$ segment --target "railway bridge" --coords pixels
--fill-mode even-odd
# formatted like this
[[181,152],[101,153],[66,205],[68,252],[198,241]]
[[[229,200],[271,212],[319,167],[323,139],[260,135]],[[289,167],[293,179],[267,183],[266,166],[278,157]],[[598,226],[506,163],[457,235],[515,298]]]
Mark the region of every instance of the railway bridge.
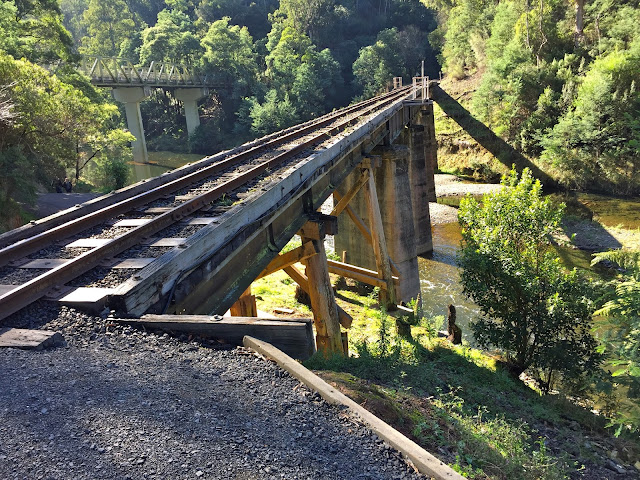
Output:
[[[417,256],[432,250],[428,201],[436,201],[433,174],[437,162],[431,90],[437,82],[419,76],[407,87],[398,78],[389,92],[144,181],[0,235],[0,320],[43,297],[69,305],[107,310],[120,319],[179,330],[218,331],[228,339],[244,331],[272,342],[299,358],[306,358],[317,349],[326,352],[344,352],[351,317],[336,305],[329,272],[380,287],[381,301],[391,310],[419,295]],[[250,285],[257,279],[283,269],[310,297],[314,319],[258,320]],[[324,236],[333,235],[340,262],[326,259]],[[283,254],[281,249],[298,233],[302,246]],[[321,206],[332,196],[331,212],[320,213]],[[230,309],[232,318],[220,317]],[[301,261],[304,271],[295,266]]]

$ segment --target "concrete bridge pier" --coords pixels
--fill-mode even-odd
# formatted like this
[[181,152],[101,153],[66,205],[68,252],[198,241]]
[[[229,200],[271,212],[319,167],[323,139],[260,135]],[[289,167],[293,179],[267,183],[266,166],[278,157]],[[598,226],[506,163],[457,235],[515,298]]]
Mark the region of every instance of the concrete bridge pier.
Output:
[[415,236],[412,194],[409,173],[410,153],[408,147],[403,145],[380,146],[373,150],[372,154],[381,156],[382,166],[377,169],[376,176],[376,186],[379,200],[383,226],[389,254],[395,263],[399,273],[400,283],[396,288],[397,300],[407,302],[417,297],[420,293],[420,285]]
[[112,96],[117,101],[125,104],[125,109],[128,128],[131,133],[135,136],[136,140],[132,142],[133,157],[136,162],[143,163],[148,162],[148,156],[144,134],[144,129],[140,109],[140,102],[148,96],[143,87],[119,87],[112,89]]
[[[381,166],[375,169],[375,182],[385,238],[389,255],[398,269],[400,281],[396,288],[396,297],[398,302],[407,302],[417,297],[420,292],[420,285],[416,249],[411,187],[409,179],[409,166],[410,156],[409,147],[402,145],[375,147],[371,154],[381,157]],[[374,252],[370,244],[364,240],[361,232],[346,214],[338,216],[339,222],[338,233],[334,236],[336,252],[339,256],[346,250],[346,262],[373,270],[377,269]],[[361,189],[349,204],[354,213],[363,220],[365,224],[370,225],[370,219],[367,212],[365,189]],[[337,190],[344,195],[357,182],[361,172],[357,169],[349,175]]]
[[435,191],[434,186],[433,169],[428,169],[425,142],[425,126],[417,124],[409,124],[401,135],[401,142],[409,147],[409,178],[415,237],[416,254],[422,255],[433,251],[429,205],[429,189]]
[[427,169],[428,187],[427,197],[429,202],[436,202],[436,198],[434,174],[438,168],[437,149],[438,148],[435,134],[434,111],[433,102],[423,105],[420,113],[417,116],[417,123],[424,126],[424,141],[426,164]]
[[177,88],[175,91],[175,97],[183,103],[185,114],[188,135],[190,136],[194,133],[196,128],[200,125],[200,119],[198,109],[198,101],[207,96],[209,92],[208,88]]

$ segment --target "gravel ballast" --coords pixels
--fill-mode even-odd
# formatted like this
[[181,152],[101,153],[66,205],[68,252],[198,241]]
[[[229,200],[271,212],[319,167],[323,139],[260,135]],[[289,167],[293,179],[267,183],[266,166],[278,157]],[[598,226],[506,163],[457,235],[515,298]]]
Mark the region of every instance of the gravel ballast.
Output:
[[41,302],[9,318],[13,326],[60,330],[67,341],[67,346],[39,352],[0,348],[0,479],[137,479],[141,478],[174,479],[190,478],[235,479],[423,479],[392,450],[346,411],[330,405],[272,363],[246,350],[153,334],[111,324],[109,320],[89,316],[65,307],[58,310]]

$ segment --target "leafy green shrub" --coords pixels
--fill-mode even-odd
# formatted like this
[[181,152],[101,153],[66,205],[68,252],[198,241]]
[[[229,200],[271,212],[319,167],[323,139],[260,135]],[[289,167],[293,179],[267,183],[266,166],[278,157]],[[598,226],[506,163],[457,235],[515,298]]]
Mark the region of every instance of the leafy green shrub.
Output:
[[590,298],[593,294],[589,283],[580,278],[576,271],[568,272],[562,267],[556,254],[551,248],[551,236],[558,228],[563,211],[562,207],[555,207],[550,199],[542,199],[540,181],[534,181],[529,170],[525,169],[520,179],[514,169],[509,176],[503,178],[504,190],[483,197],[482,205],[472,198],[466,198],[461,203],[459,213],[463,242],[458,260],[462,270],[461,279],[465,294],[480,306],[483,316],[471,325],[476,340],[483,347],[495,346],[503,350],[512,369],[517,375],[530,368],[539,375],[539,383],[543,392],[548,392],[553,382],[553,375],[559,372],[571,376],[578,376],[594,372],[601,362],[601,356],[596,351],[596,341],[591,334],[594,305]]
[[[612,282],[614,289],[605,300],[607,300],[596,313],[607,318],[611,321],[611,325],[603,344],[612,354],[614,358],[610,363],[615,369],[613,375],[618,383],[625,385],[628,389],[628,399],[640,399],[640,251],[627,251],[617,250],[598,254],[594,258],[593,263],[605,261],[616,263],[625,270],[624,276]],[[633,430],[640,430],[640,408],[637,404],[629,405],[618,410],[614,423],[618,425],[618,435],[626,425]]]

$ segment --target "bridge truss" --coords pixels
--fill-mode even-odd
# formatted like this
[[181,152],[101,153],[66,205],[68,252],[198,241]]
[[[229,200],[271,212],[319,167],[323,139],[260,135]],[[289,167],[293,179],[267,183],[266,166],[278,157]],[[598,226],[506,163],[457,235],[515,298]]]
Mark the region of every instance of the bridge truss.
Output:
[[224,83],[213,75],[200,72],[191,66],[152,61],[148,67],[136,66],[131,60],[117,57],[83,56],[80,66],[80,71],[89,77],[94,85],[101,87],[134,86],[156,88],[176,87],[181,88],[201,88],[206,87],[211,88],[224,86]]

